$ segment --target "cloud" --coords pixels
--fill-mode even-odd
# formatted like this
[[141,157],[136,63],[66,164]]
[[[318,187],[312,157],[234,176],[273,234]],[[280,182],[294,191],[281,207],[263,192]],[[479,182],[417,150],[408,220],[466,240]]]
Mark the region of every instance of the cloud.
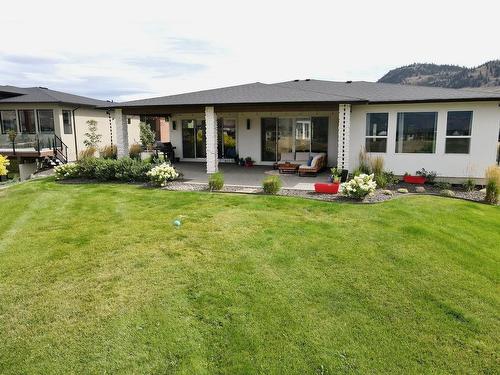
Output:
[[152,56],[150,57],[135,57],[126,60],[126,63],[136,66],[140,68],[147,69],[155,73],[154,78],[163,78],[199,72],[207,68],[206,65],[195,63],[189,63],[174,61],[168,58]]

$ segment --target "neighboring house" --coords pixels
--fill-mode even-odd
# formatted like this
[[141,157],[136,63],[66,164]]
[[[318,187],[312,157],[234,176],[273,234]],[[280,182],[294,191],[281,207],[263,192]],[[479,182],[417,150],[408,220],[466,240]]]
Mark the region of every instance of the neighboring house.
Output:
[[[170,141],[176,149],[176,156],[185,161],[202,161],[207,163],[207,172],[212,173],[217,170],[219,162],[232,161],[235,156],[252,158],[257,164],[270,165],[280,160],[281,155],[300,152],[327,153],[328,165],[354,170],[358,164],[358,154],[363,148],[371,155],[383,155],[387,169],[399,175],[421,169],[434,170],[442,177],[483,177],[484,169],[497,161],[497,144],[500,122],[500,93],[366,82],[335,82],[315,80],[296,80],[274,84],[257,83],[121,103],[107,103],[105,108],[114,108],[119,131],[125,141],[130,130],[127,118],[132,115],[164,116],[168,120]],[[118,142],[118,155],[125,155],[129,146],[126,142]]]
[[[99,147],[117,143],[116,128],[113,111],[97,107],[105,106],[108,102],[56,91],[41,87],[24,88],[9,86],[0,86],[0,154],[24,161],[29,161],[46,157],[56,158],[63,162],[76,160],[79,152],[85,148],[84,144],[85,134],[88,130],[87,121],[94,119],[97,123],[97,133],[103,135]],[[129,120],[128,144],[139,142],[139,118],[132,116]],[[13,146],[9,136],[9,130],[15,131],[17,135]]]

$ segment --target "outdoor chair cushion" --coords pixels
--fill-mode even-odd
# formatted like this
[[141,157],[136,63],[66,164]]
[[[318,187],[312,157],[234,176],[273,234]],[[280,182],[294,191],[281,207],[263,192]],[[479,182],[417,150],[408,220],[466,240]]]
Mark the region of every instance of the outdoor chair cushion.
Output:
[[295,161],[300,162],[307,162],[309,160],[309,156],[310,158],[309,152],[296,152],[295,159]]
[[294,154],[291,152],[287,152],[289,153],[282,153],[280,158],[280,162],[293,162],[294,160]]

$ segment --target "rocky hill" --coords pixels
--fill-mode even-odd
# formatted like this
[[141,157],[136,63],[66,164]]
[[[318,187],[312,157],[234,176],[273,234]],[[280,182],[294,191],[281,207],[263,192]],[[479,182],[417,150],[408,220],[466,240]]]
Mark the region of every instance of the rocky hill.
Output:
[[486,88],[500,87],[500,60],[493,60],[473,68],[462,67],[454,65],[448,65],[426,64],[418,63],[394,69],[385,74],[378,82],[428,86],[455,88]]

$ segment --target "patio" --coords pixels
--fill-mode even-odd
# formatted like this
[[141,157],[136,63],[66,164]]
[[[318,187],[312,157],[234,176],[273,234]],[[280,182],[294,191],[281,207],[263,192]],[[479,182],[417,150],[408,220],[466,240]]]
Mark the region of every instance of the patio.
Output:
[[[225,185],[235,185],[251,187],[260,187],[264,178],[269,175],[279,175],[282,180],[284,188],[288,188],[302,190],[314,190],[314,183],[319,182],[327,182],[328,176],[327,169],[316,176],[312,177],[300,177],[296,174],[279,174],[278,170],[273,170],[272,166],[255,166],[247,168],[230,163],[219,163],[219,169],[224,175]],[[183,173],[183,181],[193,183],[208,183],[208,176],[206,172],[206,163],[202,162],[179,162],[174,165],[179,171]]]

